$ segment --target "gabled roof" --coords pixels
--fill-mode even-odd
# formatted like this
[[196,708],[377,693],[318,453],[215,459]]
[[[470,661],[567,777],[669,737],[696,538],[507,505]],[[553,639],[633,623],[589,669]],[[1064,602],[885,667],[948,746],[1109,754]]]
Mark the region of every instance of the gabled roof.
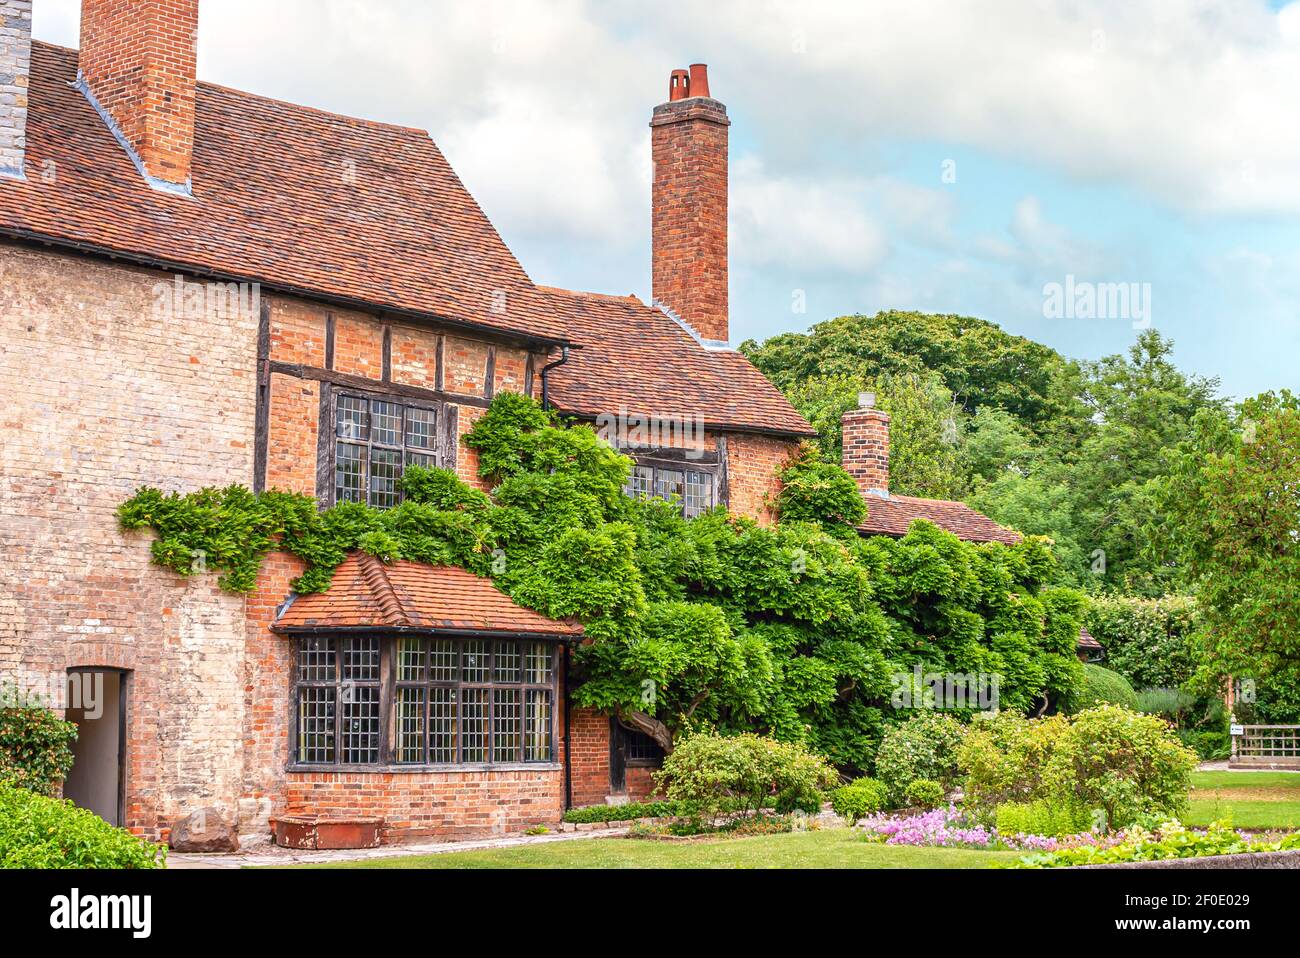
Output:
[[817,434],[782,394],[742,354],[730,349],[706,348],[677,321],[658,308],[646,305],[633,295],[623,297],[542,287],[563,325],[566,336],[582,348],[573,352],[568,363],[549,374],[549,397],[561,411],[585,417],[626,414],[669,419],[702,419],[708,427],[803,437]]
[[553,620],[517,604],[487,580],[458,567],[430,565],[402,560],[387,564],[368,554],[353,551],[337,569],[327,592],[298,596],[278,617],[271,628],[283,632],[323,629],[377,629],[430,632],[484,632],[564,638],[580,636],[583,631],[579,624]]
[[1021,541],[1022,535],[1004,527],[961,502],[920,498],[890,494],[888,498],[867,494],[864,498],[868,507],[868,518],[857,527],[862,534],[900,537],[906,534],[912,522],[917,519],[925,519],[967,541],[1015,544]]
[[438,319],[554,343],[562,338],[549,303],[532,282],[425,131],[347,118],[203,83],[198,84],[192,199],[150,189],[87,98],[70,86],[77,74],[77,51],[35,42],[32,53],[26,147],[27,181],[0,180],[0,234],[53,241],[169,269],[186,270],[359,305]]

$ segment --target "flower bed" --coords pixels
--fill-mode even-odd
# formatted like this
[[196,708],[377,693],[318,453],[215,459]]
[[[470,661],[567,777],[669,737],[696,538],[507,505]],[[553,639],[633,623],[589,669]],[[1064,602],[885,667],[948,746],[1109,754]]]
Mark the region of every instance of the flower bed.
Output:
[[1015,864],[1007,867],[1028,868],[1042,868],[1158,861],[1216,856],[1277,852],[1300,849],[1300,833],[1292,833],[1276,838],[1261,838],[1233,829],[1223,821],[1214,823],[1204,830],[1189,829],[1177,822],[1168,822],[1151,831],[1139,828],[1118,836],[1119,840],[1106,845],[1059,848],[1023,857]]
[[865,840],[897,845],[1038,851],[1054,851],[1065,848],[1104,846],[1122,841],[1122,835],[1104,836],[1085,833],[1058,838],[1020,833],[1008,835],[1000,834],[994,829],[972,821],[954,806],[916,814],[877,814],[861,820],[857,825],[863,831]]

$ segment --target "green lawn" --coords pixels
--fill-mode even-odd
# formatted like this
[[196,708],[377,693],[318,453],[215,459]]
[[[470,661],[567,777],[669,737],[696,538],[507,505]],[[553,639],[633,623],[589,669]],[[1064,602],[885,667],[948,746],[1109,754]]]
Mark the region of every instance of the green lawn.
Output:
[[360,861],[296,867],[373,868],[839,868],[977,868],[1014,860],[1020,852],[890,846],[861,841],[854,829],[835,829],[685,844],[618,838],[564,841],[491,850]]
[[1300,829],[1300,774],[1280,772],[1194,772],[1190,811],[1184,818],[1186,825],[1203,826],[1228,816],[1235,827],[1250,829]]

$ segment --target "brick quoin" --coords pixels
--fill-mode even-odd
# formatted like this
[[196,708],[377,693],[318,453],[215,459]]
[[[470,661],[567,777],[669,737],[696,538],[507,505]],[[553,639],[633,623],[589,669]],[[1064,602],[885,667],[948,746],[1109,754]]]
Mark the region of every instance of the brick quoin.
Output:
[[684,71],[674,71],[669,101],[654,109],[651,123],[654,172],[652,198],[652,285],[654,298],[675,312],[705,340],[725,342],[729,339],[728,312],[728,120],[725,105],[709,97],[706,66],[695,65],[687,78]]
[[79,71],[102,108],[107,111],[140,160],[148,176],[169,184],[185,186],[190,182],[195,131],[198,0],[82,0]]

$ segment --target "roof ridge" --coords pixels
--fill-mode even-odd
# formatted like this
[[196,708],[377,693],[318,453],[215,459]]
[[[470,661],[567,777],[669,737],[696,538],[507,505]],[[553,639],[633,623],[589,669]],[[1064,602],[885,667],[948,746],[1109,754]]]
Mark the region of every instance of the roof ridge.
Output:
[[563,295],[576,298],[601,300],[622,304],[634,304],[649,308],[633,293],[623,295],[590,291],[576,290],[540,284],[535,284],[537,289],[544,293]]
[[383,562],[375,556],[364,552],[360,556],[360,563],[363,576],[374,597],[387,624],[394,627],[409,627],[412,623],[388,576]]

